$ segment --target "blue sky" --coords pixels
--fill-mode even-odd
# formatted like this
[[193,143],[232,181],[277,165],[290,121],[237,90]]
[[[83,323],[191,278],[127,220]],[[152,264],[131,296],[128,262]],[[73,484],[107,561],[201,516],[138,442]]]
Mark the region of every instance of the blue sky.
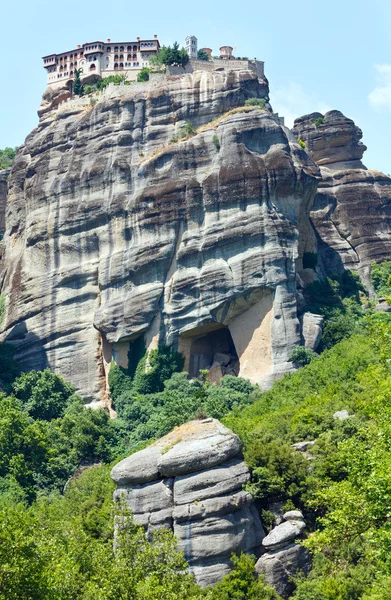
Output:
[[293,118],[309,112],[339,109],[354,120],[364,131],[363,141],[369,148],[363,159],[367,166],[391,173],[391,159],[389,150],[391,139],[391,38],[389,34],[391,19],[391,1],[385,0],[330,0],[326,3],[307,0],[264,2],[249,0],[245,2],[215,2],[200,0],[192,3],[149,0],[144,2],[97,0],[91,2],[42,0],[6,2],[2,9],[2,21],[0,77],[1,84],[0,105],[0,147],[19,145],[37,123],[36,111],[47,81],[40,58],[48,53],[65,51],[88,41],[110,38],[114,41],[133,40],[138,36],[149,38],[156,33],[162,43],[183,42],[187,34],[197,35],[200,46],[210,46],[216,52],[221,45],[237,46],[236,55],[265,60],[265,71],[269,80],[273,107],[286,117],[287,124],[291,126]]

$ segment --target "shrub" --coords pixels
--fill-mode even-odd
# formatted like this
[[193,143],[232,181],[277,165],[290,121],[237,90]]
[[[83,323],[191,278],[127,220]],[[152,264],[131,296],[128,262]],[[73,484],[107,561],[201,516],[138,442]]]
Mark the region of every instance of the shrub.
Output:
[[321,117],[316,118],[313,123],[314,123],[315,127],[318,127],[326,123],[323,116],[319,116]]
[[189,136],[193,136],[197,134],[197,130],[190,121],[187,121],[184,126],[180,128],[179,133],[179,137],[182,138]]
[[137,76],[137,82],[145,82],[149,81],[151,69],[150,69],[147,67],[143,67]]
[[76,95],[82,96],[84,93],[84,89],[80,78],[81,70],[79,69],[75,69],[75,74],[73,82],[73,93]]
[[201,50],[198,50],[197,57],[198,60],[207,61],[211,60],[210,59],[210,58],[207,52],[206,53],[203,49],[199,49]]
[[63,378],[47,369],[41,372],[35,371],[28,373],[24,373],[17,378],[13,384],[12,389],[14,394],[23,404],[27,413],[31,415],[34,419],[50,420],[63,415],[68,401],[74,393],[74,389],[72,385],[65,382]]
[[302,149],[304,150],[306,147],[306,143],[300,138],[298,138],[298,142]]
[[212,137],[212,141],[215,146],[217,150],[220,150],[220,143],[219,139],[217,135],[215,135]]
[[264,109],[266,109],[266,103],[265,99],[257,98],[250,98],[245,101],[245,106],[255,106]]
[[312,360],[318,356],[312,349],[306,348],[303,346],[296,346],[292,351],[289,360],[297,367],[301,367],[309,364]]
[[163,65],[175,65],[184,66],[189,60],[189,56],[184,48],[179,49],[179,44],[176,42],[174,42],[173,46],[162,46],[158,52],[151,58],[150,63],[152,65],[160,66]]
[[0,150],[0,169],[5,169],[11,167],[15,159],[16,153],[17,148],[15,148],[7,147],[2,150]]
[[391,293],[391,261],[384,261],[381,263],[372,263],[371,270],[371,282],[375,291],[378,296],[389,296]]

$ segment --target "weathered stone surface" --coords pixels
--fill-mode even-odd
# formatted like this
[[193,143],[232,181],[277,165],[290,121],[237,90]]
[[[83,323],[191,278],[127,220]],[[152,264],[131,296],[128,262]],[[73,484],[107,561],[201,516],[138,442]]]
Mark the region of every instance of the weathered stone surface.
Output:
[[292,444],[292,448],[293,448],[298,451],[304,453],[315,444],[315,440],[307,440],[305,441],[299,442]]
[[158,442],[159,447],[168,449],[160,457],[158,461],[158,468],[160,473],[165,476],[180,475],[205,470],[228,461],[240,453],[242,445],[238,437],[214,418],[203,421],[192,421],[176,429]]
[[[239,453],[241,448],[238,438],[218,421],[213,419],[206,419],[202,421],[192,421],[183,425],[150,446],[149,450],[158,449],[159,480],[141,484],[129,486],[129,476],[138,478],[145,473],[137,465],[138,460],[143,463],[152,457],[152,463],[156,465],[156,454],[147,454],[143,451],[133,454],[125,466],[113,469],[112,476],[118,487],[114,494],[115,501],[123,498],[134,515],[134,522],[145,527],[149,539],[157,528],[166,527],[172,529],[196,579],[202,586],[217,583],[232,567],[230,559],[232,552],[244,552],[259,554],[264,533],[258,512],[253,505],[253,498],[241,488],[249,480],[249,472]],[[165,468],[173,475],[170,479],[164,478]],[[170,452],[174,453],[164,462]],[[181,474],[190,470],[190,474]]]
[[[86,401],[107,404],[107,371],[113,357],[120,361],[128,354],[129,340],[143,334],[148,348],[161,342],[180,347],[183,340],[192,340],[205,327],[225,327],[231,329],[240,364],[240,374],[265,385],[292,368],[288,355],[300,337],[296,309],[295,261],[305,250],[314,251],[315,240],[307,219],[318,177],[318,167],[303,153],[293,137],[269,111],[255,110],[224,115],[226,111],[243,105],[248,97],[265,97],[268,83],[253,71],[196,72],[167,77],[142,89],[125,85],[119,96],[105,97],[94,106],[57,105],[66,89],[46,94],[39,124],[19,150],[10,181],[2,290],[7,298],[3,338],[13,343],[24,369],[51,367],[73,383]],[[173,145],[168,142],[187,120],[198,128],[219,117],[218,123],[204,127],[192,138]],[[215,134],[220,139],[219,151],[211,139]]]
[[[329,272],[340,273],[345,268],[358,270],[363,281],[370,287],[370,267],[373,261],[379,262],[389,258],[391,251],[391,179],[382,173],[366,169],[361,160],[366,147],[361,143],[362,132],[353,122],[338,111],[331,111],[323,115],[316,113],[303,116],[295,121],[293,132],[306,143],[306,151],[321,167],[322,177],[311,213],[311,219],[319,237],[318,249],[320,267]],[[324,124],[317,126],[313,122],[320,117],[324,117]]]
[[309,312],[305,312],[300,319],[302,330],[302,335],[305,347],[314,350],[316,350],[319,344],[322,334],[323,316]]
[[283,518],[285,521],[289,521],[304,520],[304,518],[302,512],[298,510],[290,510],[292,511],[288,511],[283,514]]
[[131,485],[135,485],[157,480],[160,476],[157,464],[161,454],[160,449],[155,446],[149,446],[143,450],[124,459],[115,465],[111,472],[111,477],[118,486]]
[[118,488],[114,493],[114,499],[118,500],[124,496],[128,507],[133,514],[143,513],[147,513],[164,510],[173,507],[173,479],[165,479],[130,488]]
[[7,193],[8,180],[11,170],[11,168],[7,169],[0,170],[0,232],[3,233],[5,229],[5,217],[6,213]]
[[289,598],[294,588],[291,578],[300,571],[307,575],[311,567],[311,561],[309,553],[304,547],[299,544],[292,544],[280,550],[262,555],[256,564],[256,572],[263,575],[266,583],[270,585],[284,598]]
[[247,467],[241,458],[236,458],[231,461],[204,471],[176,477],[174,493],[176,504],[185,504],[227,494],[233,491],[241,488],[241,486],[248,482],[250,475]]
[[287,521],[282,523],[276,527],[263,539],[262,544],[267,550],[274,550],[283,547],[300,536],[306,527],[304,522],[301,519],[296,521]]

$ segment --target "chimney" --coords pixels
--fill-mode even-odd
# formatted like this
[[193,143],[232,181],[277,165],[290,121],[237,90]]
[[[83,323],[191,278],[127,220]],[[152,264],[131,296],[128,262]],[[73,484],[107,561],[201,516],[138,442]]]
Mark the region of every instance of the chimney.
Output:
[[137,37],[137,41],[139,42],[140,41],[140,37]]
[[77,45],[77,49],[80,49],[81,47],[81,45]]
[[107,43],[111,43],[111,39],[109,38],[107,38]]
[[157,37],[157,34],[154,34],[154,39],[157,39],[158,35]]

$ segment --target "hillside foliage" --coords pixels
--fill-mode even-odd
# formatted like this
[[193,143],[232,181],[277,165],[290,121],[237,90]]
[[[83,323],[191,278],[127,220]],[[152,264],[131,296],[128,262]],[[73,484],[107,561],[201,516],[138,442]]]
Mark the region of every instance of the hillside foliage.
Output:
[[[108,474],[113,463],[190,418],[216,416],[239,435],[244,445],[244,455],[253,477],[247,488],[254,496],[266,528],[271,526],[270,504],[279,500],[288,508],[301,508],[309,526],[309,537],[303,542],[313,554],[313,567],[309,577],[296,576],[293,600],[377,600],[390,598],[391,568],[390,550],[391,463],[391,316],[361,308],[365,297],[357,279],[348,275],[315,283],[306,292],[307,304],[322,313],[331,325],[323,342],[324,350],[296,372],[275,383],[266,393],[244,379],[226,376],[219,387],[209,382],[205,371],[197,381],[190,381],[183,372],[183,356],[163,346],[148,354],[140,341],[134,342],[128,369],[112,366],[110,378],[117,419],[110,419],[106,411],[86,409],[71,385],[50,371],[22,373],[13,359],[12,347],[0,343],[1,375],[0,432],[0,599],[140,599],[278,600],[277,594],[254,575],[254,557],[233,557],[234,569],[216,588],[201,590],[194,582],[170,532],[159,532],[151,545],[121,505],[112,505],[113,485]],[[120,531],[116,554],[112,550],[114,515],[126,521],[127,526]],[[292,443],[312,440],[311,459],[292,448]],[[388,284],[388,267],[384,264],[374,287]],[[350,416],[342,421],[334,417],[335,411],[346,410]],[[354,320],[354,328],[345,327],[346,320]]]
[[16,155],[16,152],[17,148],[15,148],[7,147],[1,150],[0,148],[0,170],[2,169],[6,169],[12,166],[13,163]]

